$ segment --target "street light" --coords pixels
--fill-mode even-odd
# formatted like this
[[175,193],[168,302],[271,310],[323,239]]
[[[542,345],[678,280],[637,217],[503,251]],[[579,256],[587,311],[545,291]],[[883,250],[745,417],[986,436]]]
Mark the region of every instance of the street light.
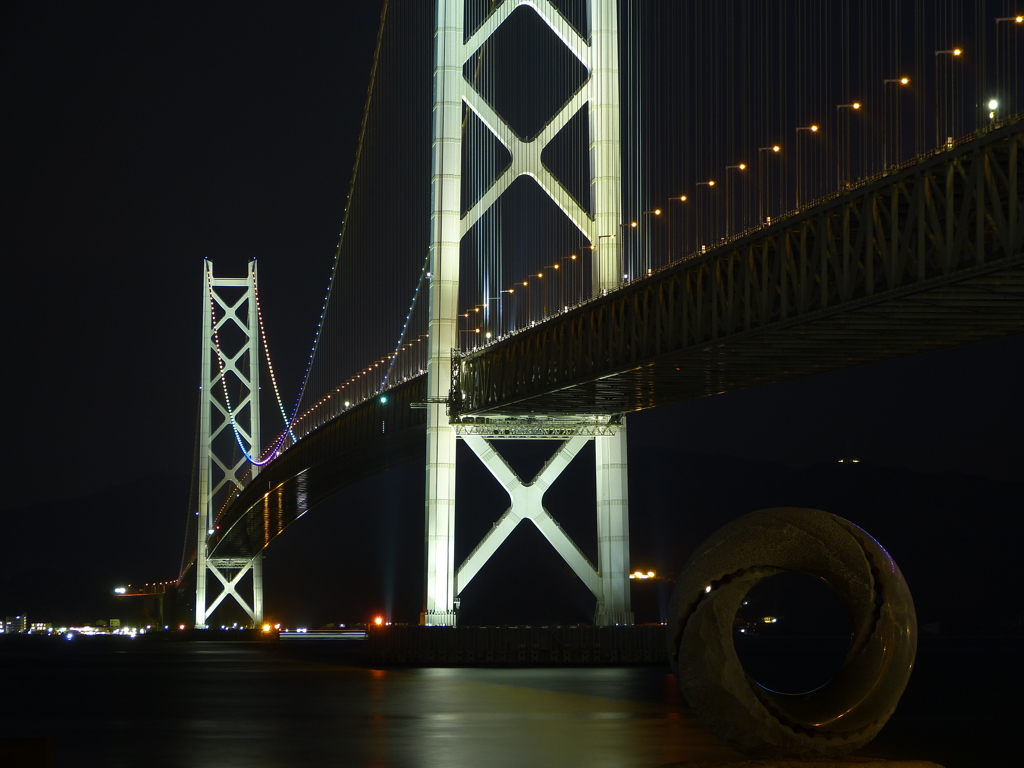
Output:
[[[1000,47],[999,24],[1006,22],[1012,23],[1018,25],[1018,28],[1024,27],[1024,15],[1017,15],[1009,17],[1000,17],[995,19],[996,29],[996,44],[995,61],[996,71],[996,87],[997,93],[1004,94],[1006,91],[1001,81],[1000,54]],[[989,119],[994,119],[991,114]],[[1010,83],[1006,83],[1008,88]],[[989,111],[995,111],[993,108]]]
[[668,260],[670,264],[673,259],[673,231],[671,209],[670,203],[673,201],[677,201],[684,204],[689,198],[685,195],[681,195],[677,197],[670,197],[668,201],[669,203],[669,207],[667,212],[668,220],[668,228],[669,244],[668,242],[669,256]]
[[[848,104],[842,104],[836,105],[837,113],[837,123],[836,127],[837,143],[837,182],[836,189],[839,190],[842,186],[841,162],[843,154],[842,131],[841,125],[840,110],[845,109],[849,109],[853,111],[859,111],[863,105],[859,102],[855,102]],[[847,159],[849,159],[849,131],[847,131],[846,143]]]
[[743,171],[747,167],[745,163],[740,163],[736,165],[726,166],[725,173],[725,217],[726,231],[725,235],[727,239],[731,234],[730,211],[729,178],[728,171],[733,169]]
[[[467,321],[467,328],[462,330],[461,326],[461,322],[460,320],[459,335],[459,344],[462,348],[462,338],[463,334],[467,334],[473,332],[468,328],[469,324]],[[467,311],[458,315],[459,318],[468,319],[470,318],[472,313],[469,311]]]
[[795,193],[796,207],[800,209],[800,160],[799,143],[800,131],[807,131],[816,134],[819,130],[819,126],[813,123],[812,125],[796,128],[796,136],[795,145],[796,149],[795,166],[796,170],[795,177]]
[[529,287],[531,283],[527,280],[523,280],[521,284],[526,290],[527,302],[527,316],[525,319],[525,325],[529,325],[532,319],[532,308],[531,304],[532,300],[532,292]]
[[769,147],[764,147],[758,148],[758,168],[757,172],[758,188],[759,216],[758,225],[763,224],[765,220],[764,213],[763,168],[763,164],[761,160],[761,152],[770,152],[778,156],[781,151],[781,147],[777,144]]
[[[542,311],[542,316],[547,318],[548,312],[548,301],[551,297],[552,287],[550,282],[545,285],[544,296],[544,301]],[[538,277],[545,277],[543,271],[550,270],[557,272],[561,267],[558,264],[542,266],[542,273],[538,274]]]
[[[592,287],[591,292],[593,297],[604,294],[607,289],[604,287],[602,277],[602,268],[600,264],[595,265],[594,255],[601,245],[601,240],[605,239],[616,240],[616,234],[612,234],[598,235],[597,243],[590,246],[592,253],[591,269],[592,273]],[[621,264],[615,265],[616,274],[621,274],[620,268]],[[603,258],[603,251],[595,254]]]
[[651,260],[648,236],[649,232],[645,217],[650,216],[660,217],[662,211],[659,207],[648,211],[643,211],[640,220],[641,225],[640,230],[641,253],[645,261],[646,273],[650,275],[651,269]]
[[939,114],[940,116],[939,99],[939,79],[938,72],[940,55],[948,55],[954,58],[959,58],[963,52],[959,47],[952,49],[935,51],[935,97],[936,149],[940,146],[941,136]]
[[[620,245],[622,256],[619,266],[619,275],[621,279],[625,279],[622,273],[622,269],[625,269],[627,275],[633,272],[632,259],[638,258],[637,253],[640,249],[637,239],[639,235],[639,223],[636,219],[618,225],[623,242]],[[632,237],[628,237],[630,230],[637,236]],[[626,233],[622,234],[622,231],[626,229]]]
[[999,105],[998,100],[992,98],[988,103],[990,121],[994,123],[996,111]]
[[[883,79],[883,93],[882,114],[883,130],[882,135],[883,157],[883,169],[888,169],[887,150],[887,135],[888,131],[887,112],[887,102],[885,86],[890,84],[900,86],[904,86],[909,85],[910,79],[906,76],[898,78]],[[899,140],[900,136],[899,125],[899,108],[898,89],[897,89],[896,112],[896,127],[897,147],[899,147]],[[897,164],[898,162],[899,153],[897,153]]]
[[[573,254],[567,257],[560,257],[560,262],[568,261],[577,265],[577,270],[582,276],[582,270],[578,268],[582,265],[577,263],[578,259],[577,254]],[[565,288],[566,279],[563,272],[562,285],[562,301],[563,305],[567,305],[566,298],[568,294]],[[575,293],[575,287],[576,281],[574,277],[573,281],[572,292]],[[574,296],[573,303],[582,299],[581,295],[577,300]],[[580,288],[582,293],[582,281],[580,281]]]
[[[703,252],[704,247],[701,241],[701,221],[699,211],[699,199],[696,195],[696,190],[694,199],[696,224],[695,231],[695,238],[696,250]],[[715,183],[714,179],[702,182],[698,182],[694,185],[697,187],[706,186],[713,189]]]
[[[509,328],[510,331],[515,331],[518,326],[518,310],[517,295],[514,287],[501,292],[510,294],[512,302],[511,306]],[[520,286],[523,284],[518,282],[513,284],[516,286]],[[521,290],[519,296],[522,292]]]
[[[485,315],[483,322],[485,326],[496,327],[490,315],[490,310],[489,306],[490,302],[498,302],[498,314],[497,327],[501,328],[501,294],[508,291],[499,291],[499,296],[486,298],[484,304],[477,305],[476,312],[481,308],[485,310]],[[492,337],[489,331],[486,335],[488,339]]]

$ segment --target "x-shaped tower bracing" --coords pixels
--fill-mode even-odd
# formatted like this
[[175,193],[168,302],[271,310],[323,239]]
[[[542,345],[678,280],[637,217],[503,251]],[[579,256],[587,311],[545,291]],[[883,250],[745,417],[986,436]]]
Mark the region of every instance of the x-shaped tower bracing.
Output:
[[[617,0],[589,0],[589,40],[584,39],[548,0],[504,0],[466,40],[464,0],[436,0],[431,256],[426,503],[426,590],[423,623],[430,625],[455,625],[459,594],[521,519],[530,519],[597,597],[596,623],[601,624],[630,624],[627,469],[624,420],[595,438],[590,421],[565,443],[532,483],[523,483],[502,459],[479,426],[463,438],[511,496],[512,506],[456,572],[454,558],[456,431],[443,408],[451,387],[452,350],[457,347],[460,241],[519,176],[531,176],[592,245],[592,291],[595,296],[619,286],[622,269],[617,233],[621,215],[621,178]],[[463,67],[520,7],[531,8],[588,71],[588,78],[532,140],[523,140],[463,77]],[[589,438],[596,441],[598,568],[594,568],[542,505],[543,493]],[[463,104],[470,109],[509,152],[512,162],[465,214],[461,215]],[[588,108],[590,139],[589,154],[593,215],[586,212],[541,160],[543,150],[581,109]],[[505,427],[489,436],[494,440],[505,435]]]

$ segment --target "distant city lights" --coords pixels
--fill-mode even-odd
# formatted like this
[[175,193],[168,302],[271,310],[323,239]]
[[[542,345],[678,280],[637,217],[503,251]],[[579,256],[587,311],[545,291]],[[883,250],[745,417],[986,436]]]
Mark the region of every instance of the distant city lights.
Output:
[[636,571],[628,575],[630,579],[644,580],[657,578],[654,571],[649,571],[645,573],[640,571]]

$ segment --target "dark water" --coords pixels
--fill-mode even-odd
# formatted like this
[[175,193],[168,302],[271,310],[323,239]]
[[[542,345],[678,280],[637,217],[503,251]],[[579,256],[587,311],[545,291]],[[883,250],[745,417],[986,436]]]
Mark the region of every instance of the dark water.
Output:
[[[0,739],[42,737],[50,741],[55,766],[173,766],[263,768],[273,766],[448,766],[634,766],[647,768],[690,759],[740,759],[709,735],[687,710],[668,671],[660,668],[510,669],[427,669],[383,670],[360,667],[339,642],[305,639],[274,643],[137,641],[82,637],[70,642],[39,639],[36,643],[0,643]],[[929,759],[951,768],[1018,765],[1008,747],[1024,713],[1016,693],[1021,681],[1020,640],[923,644],[918,671],[895,718],[865,754],[881,757]]]

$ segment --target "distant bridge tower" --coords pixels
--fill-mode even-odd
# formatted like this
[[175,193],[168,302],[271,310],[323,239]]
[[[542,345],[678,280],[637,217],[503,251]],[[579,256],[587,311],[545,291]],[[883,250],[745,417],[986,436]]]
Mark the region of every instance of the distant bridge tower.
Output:
[[[628,501],[625,419],[616,414],[575,419],[560,413],[555,427],[538,426],[537,421],[495,418],[467,424],[451,423],[444,406],[452,384],[452,350],[458,346],[457,326],[461,240],[518,176],[530,175],[589,241],[593,250],[592,292],[595,296],[619,286],[623,270],[618,235],[622,215],[617,0],[588,0],[589,41],[572,27],[549,0],[506,0],[466,39],[464,0],[436,0],[432,178],[431,260],[426,487],[426,591],[423,624],[455,626],[460,593],[521,519],[529,518],[597,597],[596,625],[630,624]],[[533,140],[523,141],[463,77],[463,66],[517,9],[524,6],[534,11],[590,73],[586,82]],[[512,505],[464,563],[456,569],[454,553],[456,442],[460,435],[508,492]],[[589,439],[596,439],[598,563],[595,568],[542,506],[543,493]],[[467,213],[461,214],[463,104],[472,110],[512,155],[512,163]],[[591,198],[592,214],[584,210],[541,161],[542,150],[580,109],[585,108],[589,117]],[[523,483],[498,453],[492,441],[510,437],[564,440],[563,444],[534,480]]]
[[[199,505],[197,515],[196,596],[195,627],[201,629],[226,597],[231,596],[249,616],[255,627],[263,620],[262,552],[251,558],[222,558],[208,556],[217,537],[215,503],[242,486],[250,464],[246,454],[258,458],[260,447],[259,369],[259,328],[256,261],[250,261],[246,278],[215,278],[211,260],[204,261],[204,285],[199,450]],[[247,602],[237,590],[247,572],[252,574],[252,603]],[[211,603],[207,603],[207,575],[212,573],[221,588]],[[252,464],[252,475],[260,468]]]

